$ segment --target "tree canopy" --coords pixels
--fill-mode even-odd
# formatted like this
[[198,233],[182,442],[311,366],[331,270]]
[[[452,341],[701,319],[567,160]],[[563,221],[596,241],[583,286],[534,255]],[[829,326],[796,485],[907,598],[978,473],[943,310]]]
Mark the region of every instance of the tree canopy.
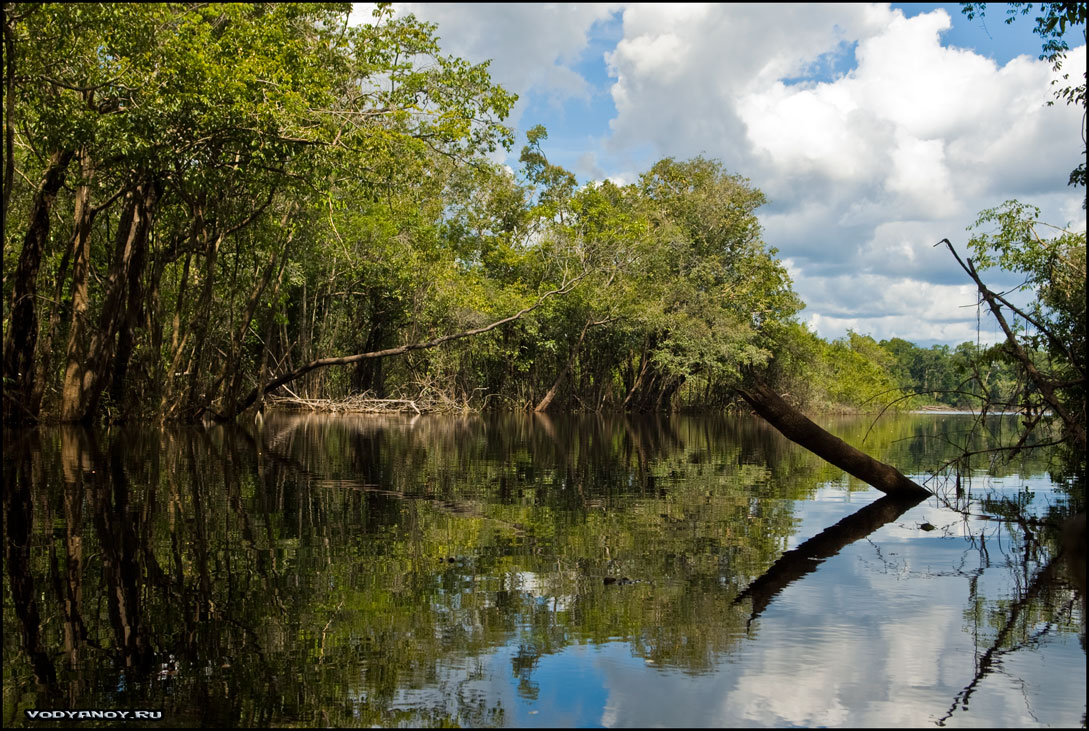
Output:
[[[1027,384],[1020,361],[970,343],[922,348],[898,338],[879,342],[859,332],[828,343],[798,321],[803,306],[775,250],[764,241],[758,213],[766,198],[751,182],[713,158],[660,159],[632,183],[585,182],[547,158],[547,131],[538,125],[527,134],[516,171],[495,163],[494,153],[516,145],[506,119],[516,98],[491,80],[489,67],[442,54],[435,26],[378,4],[369,23],[351,26],[349,4],[27,4],[4,6],[5,168],[3,411],[5,422],[228,418],[260,406],[265,396],[434,398],[472,408],[658,410],[744,406],[736,389],[757,377],[798,408],[878,410],[887,406],[996,404]],[[1023,272],[1040,296],[1023,349],[1040,373],[1064,385],[1084,368],[1084,303],[1076,234],[1042,239],[1034,209],[1013,202],[983,215],[1003,232],[976,240],[978,269],[994,264]],[[1083,10],[1047,6],[1037,28],[1055,65],[1064,57],[1063,35],[1083,20]],[[1067,385],[1058,398],[1072,410],[1079,394]]]

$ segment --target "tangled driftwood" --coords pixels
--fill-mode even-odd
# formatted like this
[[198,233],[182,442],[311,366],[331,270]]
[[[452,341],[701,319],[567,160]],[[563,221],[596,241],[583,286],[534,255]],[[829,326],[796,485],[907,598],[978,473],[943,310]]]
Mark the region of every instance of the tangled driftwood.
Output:
[[415,399],[391,398],[376,398],[367,393],[353,395],[342,399],[306,398],[295,396],[277,396],[267,397],[265,401],[268,407],[329,413],[365,413],[380,414],[403,413],[442,413],[454,411],[461,411],[465,408],[450,399],[428,395],[423,395]]

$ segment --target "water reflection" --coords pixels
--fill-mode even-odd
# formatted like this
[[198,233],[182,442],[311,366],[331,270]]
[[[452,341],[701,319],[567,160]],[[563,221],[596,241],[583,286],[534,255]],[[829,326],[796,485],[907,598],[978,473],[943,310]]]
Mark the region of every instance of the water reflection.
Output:
[[[1051,703],[1061,724],[1084,715],[1084,603],[1075,600],[1046,532],[1016,523],[966,518],[931,499],[914,507],[883,498],[747,417],[632,420],[622,416],[360,417],[271,414],[260,429],[125,428],[94,432],[72,427],[5,432],[4,724],[25,725],[24,709],[162,708],[166,725],[771,725],[974,724],[1050,718],[1038,706]],[[928,415],[881,420],[837,419],[833,430],[909,474],[941,460],[966,420]],[[1047,463],[1021,462],[987,479],[1010,480],[991,495],[1025,501],[1025,483],[1054,505],[1064,498],[1041,476]],[[1028,645],[1056,664],[1078,659],[1083,669],[1056,677],[1044,669],[1016,678],[1035,689],[1009,688],[1003,669]]]
[[787,551],[766,571],[752,582],[735,600],[735,605],[749,599],[753,605],[749,623],[761,613],[775,596],[791,583],[812,572],[827,559],[834,556],[851,543],[868,536],[881,527],[895,520],[912,507],[923,501],[921,497],[894,497],[888,495],[864,507],[796,547]]

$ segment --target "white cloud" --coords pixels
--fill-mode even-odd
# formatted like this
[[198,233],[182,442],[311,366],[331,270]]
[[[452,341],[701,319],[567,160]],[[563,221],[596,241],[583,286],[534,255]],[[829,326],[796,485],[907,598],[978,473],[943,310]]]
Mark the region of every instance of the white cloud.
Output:
[[[891,138],[891,128],[880,124],[870,112],[860,109],[845,88],[829,84],[822,84],[813,88],[793,88],[776,81],[766,93],[748,95],[738,100],[738,114],[746,124],[748,140],[752,143],[753,152],[764,157],[766,163],[777,167],[815,173],[835,181],[864,181],[870,177],[872,162],[878,150],[888,145]],[[797,120],[805,120],[805,124],[799,125]]]
[[954,215],[959,207],[953,189],[951,174],[945,159],[944,142],[940,139],[919,139],[910,135],[901,129],[897,135],[897,145],[891,154],[891,168],[885,184],[890,193],[899,195],[901,201],[915,217],[926,216],[942,218]]
[[[478,62],[491,58],[493,78],[522,96],[510,120],[517,126],[531,99],[582,103],[596,91],[575,69],[603,39],[595,34],[619,11],[618,39],[602,59],[613,81],[608,89],[616,111],[603,138],[548,126],[580,175],[631,181],[659,157],[713,156],[763,190],[772,202],[759,212],[768,242],[796,266],[795,284],[823,335],[838,336],[847,325],[878,336],[958,338],[974,325],[974,312],[953,311],[958,324],[937,319],[939,306],[955,306],[942,288],[966,283],[947,251],[932,245],[947,236],[964,252],[967,228],[979,211],[1014,197],[1042,207],[1044,221],[1085,227],[1080,193],[1064,185],[1081,152],[1081,110],[1058,103],[1051,107],[1053,72],[1047,63],[1024,54],[1001,66],[972,50],[942,46],[942,33],[951,27],[950,11],[939,9],[909,18],[885,4],[487,4],[406,4],[395,8],[438,23],[444,51]],[[938,286],[924,316],[911,318],[906,307],[895,308],[887,295],[901,281]],[[1068,53],[1067,70],[1085,67],[1084,45]],[[883,287],[866,298],[848,296],[869,286]],[[843,66],[853,49],[855,67]]]
[[[867,6],[843,6],[833,22],[826,7],[807,5],[786,8],[780,5],[711,5],[695,8],[678,4],[638,4],[625,7],[623,18],[624,37],[606,58],[616,82],[611,90],[618,114],[612,123],[614,145],[633,145],[648,141],[667,154],[692,155],[705,149],[721,156],[733,167],[746,156],[745,126],[738,112],[739,102],[746,96],[773,87],[779,79],[806,71],[816,59],[852,35],[879,27],[881,12]],[[647,49],[661,49],[661,39],[669,39],[668,46],[685,50],[669,59],[654,53],[652,64],[643,55]]]
[[[839,337],[848,329],[870,335],[879,340],[899,337],[912,341],[940,341],[959,342],[976,340],[976,292],[971,284],[942,285],[910,278],[869,273],[806,277],[803,270],[795,280],[799,292],[808,305],[803,314],[809,327],[825,338]],[[981,312],[979,338],[987,344],[995,340],[989,317]]]
[[[1014,197],[1042,206],[1045,220],[1079,220],[1079,194],[1063,185],[1080,152],[1081,110],[1048,105],[1053,74],[1048,64],[1023,55],[1002,66],[969,50],[941,46],[941,34],[951,26],[950,14],[941,9],[909,18],[885,5],[810,5],[784,11],[783,6],[719,5],[694,8],[640,4],[624,9],[624,38],[607,58],[616,80],[612,91],[618,114],[611,124],[613,149],[649,142],[658,155],[688,156],[702,152],[721,159],[763,189],[772,202],[762,214],[767,240],[794,263],[796,288],[808,304],[810,323],[826,336],[841,336],[846,326],[881,337],[958,340],[975,338],[974,308],[962,308],[964,278],[947,251],[932,244],[947,236],[964,251],[965,229],[980,210]],[[853,41],[857,67],[827,82],[786,83]],[[1084,45],[1069,53],[1067,68],[1084,67]],[[669,59],[662,50],[683,48]]]
[[523,3],[466,4],[460,3],[394,3],[397,15],[412,14],[423,20],[437,23],[442,51],[477,63],[491,59],[490,71],[493,80],[521,96],[511,115],[511,121],[518,122],[527,105],[529,93],[544,94],[558,104],[569,98],[587,99],[590,93],[587,81],[570,67],[580,60],[587,47],[589,31],[595,22],[608,18],[618,5],[605,3],[569,3],[547,4]]

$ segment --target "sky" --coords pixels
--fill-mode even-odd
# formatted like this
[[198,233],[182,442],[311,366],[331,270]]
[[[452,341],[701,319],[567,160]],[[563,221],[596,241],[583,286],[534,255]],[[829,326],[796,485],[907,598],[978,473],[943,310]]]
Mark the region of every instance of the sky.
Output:
[[[542,146],[550,161],[568,168],[583,182],[608,178],[620,183],[633,182],[662,157],[711,156],[764,192],[770,202],[757,211],[767,244],[777,251],[806,307],[799,318],[825,339],[843,338],[848,329],[880,339],[900,337],[924,346],[998,340],[1001,334],[990,315],[979,311],[974,287],[946,250],[933,244],[947,237],[965,256],[970,226],[981,211],[1013,198],[1040,207],[1043,222],[1084,231],[1083,191],[1065,185],[1082,152],[1082,109],[1059,102],[1049,107],[1055,73],[1039,56],[1041,42],[1027,16],[1007,26],[1003,4],[992,4],[990,15],[969,21],[955,4],[633,4],[395,3],[395,12],[437,23],[442,51],[476,63],[491,59],[491,78],[520,97],[508,122],[519,138],[505,162],[515,169],[526,130],[543,123],[549,136]],[[1075,72],[1086,67],[1083,27],[1067,35],[1071,48],[1063,70]],[[1017,279],[994,272],[986,278],[995,288],[1017,285]],[[357,3],[353,21],[367,21],[371,6]]]

